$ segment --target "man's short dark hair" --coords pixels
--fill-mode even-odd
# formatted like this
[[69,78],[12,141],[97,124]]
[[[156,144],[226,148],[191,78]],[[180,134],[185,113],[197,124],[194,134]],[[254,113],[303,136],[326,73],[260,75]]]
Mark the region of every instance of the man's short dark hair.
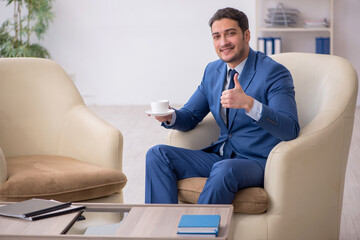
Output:
[[219,9],[213,16],[209,21],[209,23],[210,27],[212,27],[213,23],[218,20],[225,18],[231,19],[237,21],[239,26],[241,29],[243,33],[247,30],[249,29],[248,20],[248,19],[245,13],[236,9],[228,7],[228,8]]

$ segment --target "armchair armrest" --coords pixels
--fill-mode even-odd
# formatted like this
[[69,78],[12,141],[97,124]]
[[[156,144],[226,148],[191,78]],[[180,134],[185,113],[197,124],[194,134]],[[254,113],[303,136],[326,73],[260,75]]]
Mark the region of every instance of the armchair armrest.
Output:
[[[314,232],[329,231],[334,231],[335,236],[340,231],[335,227],[330,230],[327,225],[328,219],[336,219],[340,222],[342,204],[342,200],[344,185],[344,179],[354,117],[345,117],[337,111],[326,111],[318,114],[300,133],[298,138],[288,142],[280,142],[271,152],[266,163],[264,186],[270,198],[270,206],[267,213],[270,219],[269,225],[276,230],[273,232],[281,232],[281,229],[288,228],[294,229],[294,236],[312,228]],[[303,219],[307,219],[305,223]]]
[[64,123],[59,141],[58,154],[71,157],[90,163],[119,170],[122,170],[123,137],[120,131],[103,120],[93,113],[84,105],[78,105],[69,111],[68,115]]
[[1,148],[0,149],[0,187],[7,179],[7,166],[6,162],[5,157]]
[[178,130],[171,130],[167,137],[166,143],[170,145],[180,147],[197,150],[209,146],[213,142],[217,141],[218,137],[220,133],[220,129],[211,113],[209,113],[203,120],[203,121],[196,126],[196,128],[186,132],[176,131]]

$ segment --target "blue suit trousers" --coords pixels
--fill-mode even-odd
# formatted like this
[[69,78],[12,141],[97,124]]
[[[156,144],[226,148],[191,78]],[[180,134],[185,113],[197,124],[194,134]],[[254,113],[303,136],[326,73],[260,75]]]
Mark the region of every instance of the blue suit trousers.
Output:
[[237,158],[236,157],[227,159],[216,153],[209,153],[199,150],[193,150],[164,145],[157,145],[148,151],[146,157],[145,196],[145,203],[167,203],[171,204],[178,203],[178,196],[177,181],[185,178],[196,177],[206,177],[208,178],[201,194],[198,200],[198,204],[231,204],[238,190],[249,187],[262,187],[264,179],[264,169],[260,164],[253,160]]

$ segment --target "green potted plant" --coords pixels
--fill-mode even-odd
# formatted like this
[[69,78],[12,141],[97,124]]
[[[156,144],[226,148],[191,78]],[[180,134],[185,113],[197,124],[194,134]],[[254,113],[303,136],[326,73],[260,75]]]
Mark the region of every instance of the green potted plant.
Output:
[[50,58],[50,54],[44,47],[37,43],[31,43],[31,37],[34,33],[39,41],[42,39],[54,17],[54,13],[51,11],[53,0],[1,0],[7,2],[7,6],[12,6],[14,10],[14,13],[12,18],[5,21],[0,28],[0,57],[29,57]]

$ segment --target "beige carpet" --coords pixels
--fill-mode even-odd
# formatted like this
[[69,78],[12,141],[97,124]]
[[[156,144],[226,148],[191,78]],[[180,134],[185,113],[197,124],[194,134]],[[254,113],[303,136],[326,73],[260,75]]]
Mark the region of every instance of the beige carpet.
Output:
[[[124,189],[124,202],[135,204],[140,203],[144,203],[144,186],[145,156],[148,149],[153,146],[158,144],[165,143],[166,136],[168,131],[160,126],[160,124],[151,117],[148,117],[144,112],[150,107],[144,106],[137,106],[133,107],[127,106],[90,106],[91,109],[101,117],[110,123],[121,131],[124,137],[123,171],[128,176],[128,182]],[[345,183],[340,240],[353,240],[360,239],[360,146],[360,106],[356,111],[352,143],[351,144]]]

